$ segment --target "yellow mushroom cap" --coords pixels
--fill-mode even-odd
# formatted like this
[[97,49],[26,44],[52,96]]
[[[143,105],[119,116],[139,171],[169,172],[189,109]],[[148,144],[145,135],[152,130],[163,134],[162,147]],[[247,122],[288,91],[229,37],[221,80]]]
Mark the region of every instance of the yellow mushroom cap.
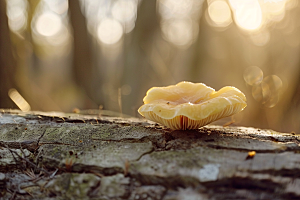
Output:
[[164,125],[174,130],[179,130],[196,129],[219,119],[233,115],[243,110],[246,106],[246,97],[241,91],[234,87],[226,86],[216,92],[213,88],[209,87],[202,83],[181,82],[177,84],[165,87],[154,87],[148,90],[146,95],[143,100],[144,104],[138,110],[139,113],[146,118]]

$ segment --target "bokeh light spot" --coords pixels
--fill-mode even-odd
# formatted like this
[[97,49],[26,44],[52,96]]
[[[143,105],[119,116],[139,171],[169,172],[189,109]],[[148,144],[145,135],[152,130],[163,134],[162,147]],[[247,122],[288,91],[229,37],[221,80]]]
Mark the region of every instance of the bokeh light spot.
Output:
[[10,17],[9,18],[8,22],[10,30],[15,32],[20,31],[24,29],[27,23],[26,18],[27,20],[27,18],[24,12],[20,12],[21,10],[17,8],[16,10],[15,8],[15,13],[16,11],[14,18]]
[[162,37],[167,41],[175,45],[179,48],[185,49],[189,47],[192,43],[196,41],[196,37],[198,36],[199,28],[199,18],[202,14],[201,10],[203,2],[203,0],[199,1],[200,0],[157,0],[157,10],[160,15],[161,19],[161,24]]
[[236,9],[241,6],[242,6],[244,2],[240,0],[229,0],[229,3],[232,9]]
[[7,0],[7,14],[9,27],[11,31],[16,32],[21,31],[25,29],[27,24],[27,1],[23,0]]
[[158,4],[159,6],[159,12],[165,20],[166,19],[170,19],[174,17],[175,16],[179,18],[183,18],[188,17],[191,12],[193,8],[193,2],[195,0],[159,0]]
[[252,95],[255,100],[259,102],[262,102],[263,98],[263,91],[261,86],[260,84],[258,85],[254,85],[252,88]]
[[115,2],[111,10],[112,16],[122,24],[124,28],[124,32],[127,33],[131,32],[134,28],[135,26],[135,22],[137,13],[137,2],[133,0],[119,0]]
[[262,11],[259,2],[256,0],[250,0],[252,1],[247,0],[243,1],[239,2],[241,3],[234,5],[236,6],[235,15],[236,22],[238,26],[244,29],[249,30],[254,30],[259,28],[262,24]]
[[279,15],[285,12],[285,6],[286,0],[281,0],[279,1],[264,1],[263,5],[264,7],[264,12],[268,12],[273,15]]
[[114,44],[118,42],[121,38],[123,34],[123,28],[121,24],[117,20],[108,18],[101,20],[97,30],[97,35],[100,41],[105,44]]
[[112,8],[112,13],[113,17],[121,22],[125,22],[133,20],[135,20],[136,14],[136,7],[135,3],[131,0],[132,1],[117,0],[119,1],[115,2]]
[[211,19],[216,25],[224,27],[224,26],[228,26],[231,22],[231,11],[228,5],[225,1],[218,0],[211,3],[208,8],[208,12]]
[[56,13],[57,14],[63,14],[67,12],[68,10],[68,0],[43,0],[49,9],[50,10]]
[[62,23],[61,18],[57,15],[49,12],[45,12],[47,13],[44,13],[39,16],[38,16],[35,26],[36,24],[36,29],[38,33],[44,36],[49,37],[56,35],[61,29],[62,27]]
[[252,67],[248,67],[244,72],[244,79],[247,84],[253,86],[253,85],[257,85],[261,83],[263,79],[263,72],[259,67],[255,66],[250,66]]
[[279,77],[275,75],[270,75],[272,76],[268,76],[263,79],[262,84],[264,84],[268,85],[271,92],[274,93],[279,91],[282,87],[282,81]]
[[171,42],[176,45],[181,46],[189,45],[195,38],[194,36],[197,36],[198,32],[198,26],[195,24],[193,24],[193,21],[188,19],[183,19],[181,20],[168,20],[164,22],[162,22],[162,29],[165,39]]
[[263,105],[266,107],[271,108],[273,107],[278,103],[279,99],[279,95],[278,94],[274,94],[270,96],[266,102],[265,101]]
[[264,78],[260,84],[253,86],[252,91],[252,95],[256,101],[257,101],[261,103],[266,107],[271,108],[275,106],[278,102],[279,101],[279,97],[282,87],[282,81],[279,77],[275,75],[271,75]]

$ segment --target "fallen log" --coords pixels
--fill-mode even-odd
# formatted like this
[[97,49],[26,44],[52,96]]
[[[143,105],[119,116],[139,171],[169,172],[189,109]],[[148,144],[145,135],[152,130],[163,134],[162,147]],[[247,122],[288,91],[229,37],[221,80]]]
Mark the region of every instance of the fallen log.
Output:
[[61,113],[29,112],[23,112],[15,110],[1,110],[0,115],[0,197],[4,199],[130,199],[288,199],[300,199],[300,148],[299,143],[300,135],[295,133],[281,133],[271,130],[232,126],[228,127],[209,125],[196,130],[186,131],[173,131],[157,124],[143,119],[98,116]]

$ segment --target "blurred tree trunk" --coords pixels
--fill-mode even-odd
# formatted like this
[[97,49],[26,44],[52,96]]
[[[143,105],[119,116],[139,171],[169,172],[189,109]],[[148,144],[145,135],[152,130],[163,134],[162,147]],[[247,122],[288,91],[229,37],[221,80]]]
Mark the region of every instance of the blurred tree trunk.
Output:
[[85,18],[80,9],[80,4],[78,0],[69,0],[69,12],[70,20],[73,30],[73,67],[72,65],[74,78],[77,84],[82,87],[89,97],[93,97],[92,86],[92,81],[91,77],[93,68],[92,67],[92,54],[91,49],[89,44],[90,44]]
[[[143,103],[142,98],[150,87],[149,83],[153,81],[149,75],[149,72],[151,72],[153,67],[149,59],[153,41],[155,40],[156,34],[159,28],[159,22],[158,15],[156,15],[156,1],[142,1],[137,14],[136,26],[132,33],[131,32],[132,38],[131,42],[125,41],[124,54],[124,73],[122,79],[122,83],[130,85],[132,89],[132,94],[136,94],[136,96],[128,95],[123,97],[123,112],[131,115],[136,116],[138,107]],[[137,96],[142,97],[137,99]]]
[[[205,45],[204,45],[207,41],[208,37],[207,39],[206,29],[211,28],[209,27],[208,27],[206,21],[205,23],[205,18],[202,13],[200,16],[199,23],[199,34],[196,41],[192,46],[191,48],[193,48],[192,55],[189,65],[191,66],[190,73],[189,75],[191,79],[191,81],[195,82],[199,82],[199,74],[202,73],[204,61],[206,56],[207,56],[207,53],[205,49]],[[202,9],[201,13],[202,12],[206,10],[208,6],[206,2],[204,2],[203,5]]]
[[14,58],[12,52],[10,36],[10,31],[8,25],[8,21],[6,13],[6,2],[7,1],[4,0],[0,1],[0,107],[3,108],[9,108],[16,107],[10,99],[9,100],[8,93],[9,89],[15,87],[14,72],[15,74],[15,63]]

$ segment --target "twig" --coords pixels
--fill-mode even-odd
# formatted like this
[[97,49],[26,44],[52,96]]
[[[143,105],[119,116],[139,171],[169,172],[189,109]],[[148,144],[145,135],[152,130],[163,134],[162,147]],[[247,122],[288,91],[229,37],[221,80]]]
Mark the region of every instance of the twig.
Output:
[[[6,145],[5,145],[8,150],[10,151],[14,158],[16,157],[14,157],[13,152],[16,156],[25,161],[33,167],[36,167],[36,169],[40,170],[44,172],[49,176],[50,176],[50,173],[46,170],[42,168],[37,167],[38,166],[34,163],[28,160],[28,159],[21,156],[15,151],[11,149]],[[17,162],[17,161],[15,158],[16,164]],[[25,154],[24,155],[25,157]]]
[[14,155],[11,149],[5,144],[4,144],[8,150],[9,150],[13,157],[15,162],[17,163],[18,161]]
[[39,164],[38,159],[40,155],[41,151],[42,153],[43,148],[42,146],[38,153],[35,159],[36,166],[34,170],[35,172],[37,168],[36,168],[38,165]]
[[16,196],[17,191],[14,191],[12,196],[11,196],[10,200],[14,200]]
[[104,175],[96,172],[92,170],[90,170],[90,172],[101,178],[106,177]]
[[37,178],[35,174],[32,170],[33,169],[28,169],[23,172],[33,180]]
[[[20,141],[19,143],[20,149],[24,157],[26,156],[25,152],[24,152]],[[26,163],[22,163],[25,165],[24,167],[26,170]],[[22,158],[23,158],[23,157],[22,156]]]
[[57,168],[50,176],[49,178],[51,179],[54,178],[54,177],[56,174],[58,170]]

